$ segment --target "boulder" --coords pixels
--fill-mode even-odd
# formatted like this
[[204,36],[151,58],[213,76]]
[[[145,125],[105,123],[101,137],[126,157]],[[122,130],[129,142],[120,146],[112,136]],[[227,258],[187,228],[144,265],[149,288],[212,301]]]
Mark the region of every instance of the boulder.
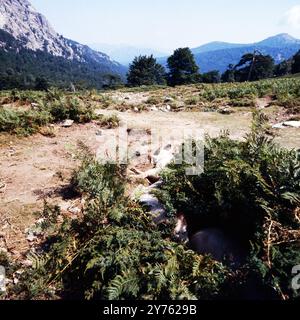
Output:
[[300,128],[300,121],[287,121],[283,123],[283,126],[287,127]]
[[279,123],[272,126],[272,128],[279,129],[283,129],[289,127],[296,128],[300,128],[300,121],[284,121],[286,122]]
[[241,247],[236,243],[227,235],[221,230],[216,228],[207,228],[209,229],[204,229],[191,236],[189,242],[191,249],[199,254],[204,255],[211,255],[213,259],[220,262],[225,261],[229,262],[230,264],[237,265],[241,264],[243,260],[243,251]]
[[157,225],[166,219],[166,211],[164,207],[160,202],[154,195],[149,193],[144,193],[140,198],[140,203],[148,208],[149,212],[153,217],[153,220]]
[[282,124],[284,123],[280,123],[273,125],[272,128],[277,129],[283,129],[286,127]]

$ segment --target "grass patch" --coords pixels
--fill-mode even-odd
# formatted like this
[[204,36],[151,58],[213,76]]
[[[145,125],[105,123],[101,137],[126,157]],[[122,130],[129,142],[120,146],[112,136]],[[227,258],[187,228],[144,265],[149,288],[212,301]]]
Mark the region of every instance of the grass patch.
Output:
[[113,129],[119,127],[121,121],[119,117],[115,114],[111,115],[103,116],[105,115],[100,115],[98,121],[97,121],[100,126],[103,127],[110,129]]

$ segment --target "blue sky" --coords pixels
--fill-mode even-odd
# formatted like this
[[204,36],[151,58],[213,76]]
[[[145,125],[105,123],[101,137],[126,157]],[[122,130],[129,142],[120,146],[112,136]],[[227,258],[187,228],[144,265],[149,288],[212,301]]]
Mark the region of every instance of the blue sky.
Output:
[[300,1],[290,0],[212,0],[206,1],[198,0],[78,0],[30,0],[37,10],[46,15],[50,22],[57,31],[64,36],[83,43],[91,43],[126,44],[161,49],[168,51],[184,46],[195,47],[214,40],[247,43],[257,41],[272,35],[285,32],[289,33],[293,36],[300,38]]

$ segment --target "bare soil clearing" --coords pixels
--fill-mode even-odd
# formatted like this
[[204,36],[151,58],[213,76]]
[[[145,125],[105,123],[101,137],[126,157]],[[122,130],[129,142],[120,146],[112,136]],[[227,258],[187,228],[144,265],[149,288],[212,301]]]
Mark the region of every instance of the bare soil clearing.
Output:
[[[4,249],[17,258],[23,259],[26,251],[29,247],[29,242],[26,238],[26,231],[37,219],[34,213],[41,210],[45,199],[58,204],[66,211],[78,200],[67,192],[67,188],[71,174],[78,164],[76,159],[77,141],[82,141],[94,152],[105,153],[107,147],[114,137],[118,129],[102,129],[95,123],[82,125],[74,125],[69,128],[62,128],[57,126],[57,135],[53,138],[46,137],[39,134],[26,138],[19,138],[15,136],[0,135],[0,182],[3,186],[0,190],[0,248]],[[149,155],[143,152],[150,130],[171,130],[179,132],[182,128],[195,129],[202,129],[211,136],[216,136],[223,130],[229,130],[233,138],[240,139],[249,131],[252,116],[249,108],[240,109],[236,108],[236,112],[227,116],[216,112],[163,112],[159,111],[138,113],[130,111],[120,112],[105,110],[97,110],[101,114],[117,114],[121,120],[121,126],[129,129],[142,130],[139,132],[134,130],[130,142],[133,151],[131,165],[142,171],[149,169],[153,165],[144,158]],[[284,146],[290,148],[300,148],[300,136],[299,129],[288,128],[280,132],[276,140]],[[139,103],[147,98],[148,94],[131,94],[129,98],[130,103]],[[267,112],[274,114],[274,108]],[[269,101],[264,101],[261,105],[265,105]],[[144,164],[138,164],[143,158]]]

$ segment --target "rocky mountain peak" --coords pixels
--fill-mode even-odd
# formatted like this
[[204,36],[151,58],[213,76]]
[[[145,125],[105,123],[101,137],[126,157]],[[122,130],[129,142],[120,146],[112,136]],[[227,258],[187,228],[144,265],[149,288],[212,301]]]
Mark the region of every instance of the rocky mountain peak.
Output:
[[40,50],[55,56],[63,57],[67,59],[90,63],[108,63],[116,67],[120,66],[119,64],[111,60],[106,54],[92,50],[87,46],[82,45],[74,41],[65,38],[57,33],[52,27],[46,18],[38,12],[35,9],[28,0],[0,0],[0,28],[7,32],[20,42],[21,46],[34,51]]
[[[64,52],[65,48],[64,39],[57,34],[48,22],[46,18],[35,10],[28,0],[0,0],[0,28],[6,31],[23,43],[26,48],[36,51],[37,50],[47,51],[47,52],[57,56],[65,56],[67,52]],[[71,51],[67,50],[69,53],[71,56]]]

